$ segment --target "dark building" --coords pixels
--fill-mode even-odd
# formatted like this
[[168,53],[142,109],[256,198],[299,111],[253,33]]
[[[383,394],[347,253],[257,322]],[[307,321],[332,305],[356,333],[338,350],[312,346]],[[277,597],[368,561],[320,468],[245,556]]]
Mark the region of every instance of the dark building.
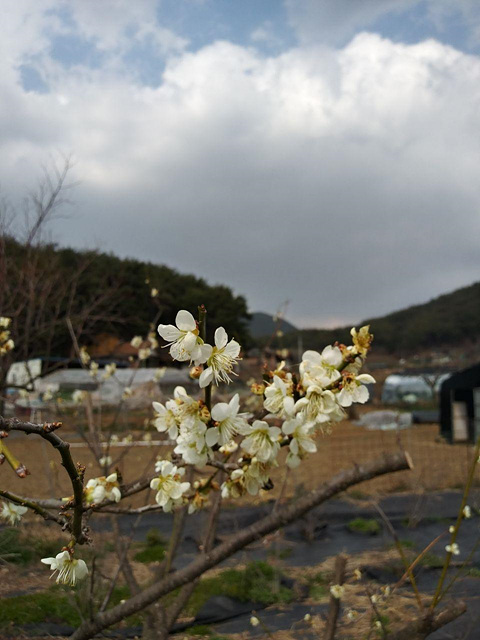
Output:
[[475,442],[480,436],[480,363],[452,374],[441,386],[440,395],[440,422],[442,435],[451,442]]

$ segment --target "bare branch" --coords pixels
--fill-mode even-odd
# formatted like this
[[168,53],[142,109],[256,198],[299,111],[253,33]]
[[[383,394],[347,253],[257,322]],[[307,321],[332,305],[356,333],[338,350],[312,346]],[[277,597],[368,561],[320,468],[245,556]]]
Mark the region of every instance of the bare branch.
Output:
[[41,507],[39,503],[4,490],[0,490],[0,496],[5,498],[16,504],[26,507],[30,509],[47,520],[53,521],[62,526],[62,527],[68,523],[65,517],[53,515]]
[[410,456],[404,451],[393,454],[386,454],[380,458],[364,465],[357,465],[351,469],[339,473],[321,487],[310,492],[290,505],[284,507],[239,532],[230,539],[220,544],[211,551],[201,555],[187,566],[169,575],[123,603],[97,616],[94,622],[84,622],[72,636],[72,640],[87,640],[102,630],[132,614],[143,609],[157,600],[162,596],[195,579],[211,568],[254,541],[286,525],[300,517],[308,511],[350,487],[366,480],[389,473],[412,468]]
[[0,416],[0,429],[7,431],[20,431],[28,435],[33,434],[38,435],[48,441],[53,447],[59,451],[62,460],[62,464],[67,472],[71,482],[74,496],[73,513],[73,518],[71,528],[72,535],[75,542],[81,544],[85,543],[88,540],[83,531],[82,523],[83,511],[83,475],[76,466],[72,458],[69,448],[69,443],[63,440],[53,431],[60,426],[60,423],[46,423],[42,425],[26,422],[22,422],[14,418],[6,419]]

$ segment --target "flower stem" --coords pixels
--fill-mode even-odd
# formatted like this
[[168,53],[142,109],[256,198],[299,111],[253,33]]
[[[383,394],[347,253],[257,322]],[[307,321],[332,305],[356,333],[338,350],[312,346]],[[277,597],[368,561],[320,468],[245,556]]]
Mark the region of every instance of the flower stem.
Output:
[[[470,467],[469,472],[456,522],[451,537],[449,545],[452,546],[456,541],[459,529],[464,516],[464,509],[466,505],[469,493],[472,486],[475,472],[478,462],[480,451],[480,439],[479,437],[474,450],[473,459]],[[436,590],[429,609],[433,610],[440,600],[442,593],[442,589],[452,557],[452,551],[448,551],[444,563]]]
[[[207,310],[203,304],[198,307],[198,316],[199,334],[205,344],[207,340]],[[205,387],[204,392],[205,404],[210,413],[211,409],[212,384],[212,382],[209,385]]]

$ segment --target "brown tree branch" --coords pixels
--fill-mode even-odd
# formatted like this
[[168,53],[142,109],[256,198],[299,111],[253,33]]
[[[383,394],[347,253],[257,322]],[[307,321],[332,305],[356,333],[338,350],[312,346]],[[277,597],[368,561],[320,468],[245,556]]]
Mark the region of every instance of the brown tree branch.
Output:
[[432,611],[426,612],[428,613],[415,620],[407,623],[398,630],[389,635],[389,640],[423,640],[437,630],[453,621],[465,613],[467,608],[465,602],[458,600],[451,600],[443,610],[436,614]]
[[82,525],[83,509],[83,479],[71,456],[69,443],[61,439],[53,430],[62,426],[58,423],[53,424],[47,423],[41,425],[28,422],[22,422],[14,418],[6,419],[0,416],[0,430],[11,431],[20,431],[28,435],[33,434],[38,435],[48,441],[53,447],[59,451],[62,460],[62,464],[67,472],[71,482],[74,496],[73,515],[71,526],[71,531],[74,542],[81,544],[87,542],[87,536],[84,534]]
[[239,532],[207,553],[201,555],[185,567],[169,575],[123,603],[97,616],[94,622],[85,621],[72,635],[71,640],[87,640],[102,630],[132,614],[141,610],[176,588],[194,580],[208,570],[253,542],[301,517],[308,511],[352,486],[364,481],[392,472],[409,469],[413,467],[410,457],[405,451],[392,454],[385,454],[380,458],[363,465],[358,465],[348,470],[339,473],[321,487],[311,491],[293,503],[278,510]]
[[62,526],[63,527],[68,523],[64,516],[57,516],[48,512],[40,506],[40,504],[30,499],[22,497],[7,491],[0,490],[0,496],[5,498],[18,505],[26,507],[30,509],[47,520],[53,521]]

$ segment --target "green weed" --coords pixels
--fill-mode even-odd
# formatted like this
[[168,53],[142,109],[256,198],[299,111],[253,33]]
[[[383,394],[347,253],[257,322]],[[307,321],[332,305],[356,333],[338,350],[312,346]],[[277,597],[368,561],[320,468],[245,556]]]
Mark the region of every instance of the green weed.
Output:
[[347,524],[347,528],[352,532],[365,534],[368,535],[378,535],[381,531],[381,525],[377,520],[373,519],[367,519],[359,517],[352,520]]

